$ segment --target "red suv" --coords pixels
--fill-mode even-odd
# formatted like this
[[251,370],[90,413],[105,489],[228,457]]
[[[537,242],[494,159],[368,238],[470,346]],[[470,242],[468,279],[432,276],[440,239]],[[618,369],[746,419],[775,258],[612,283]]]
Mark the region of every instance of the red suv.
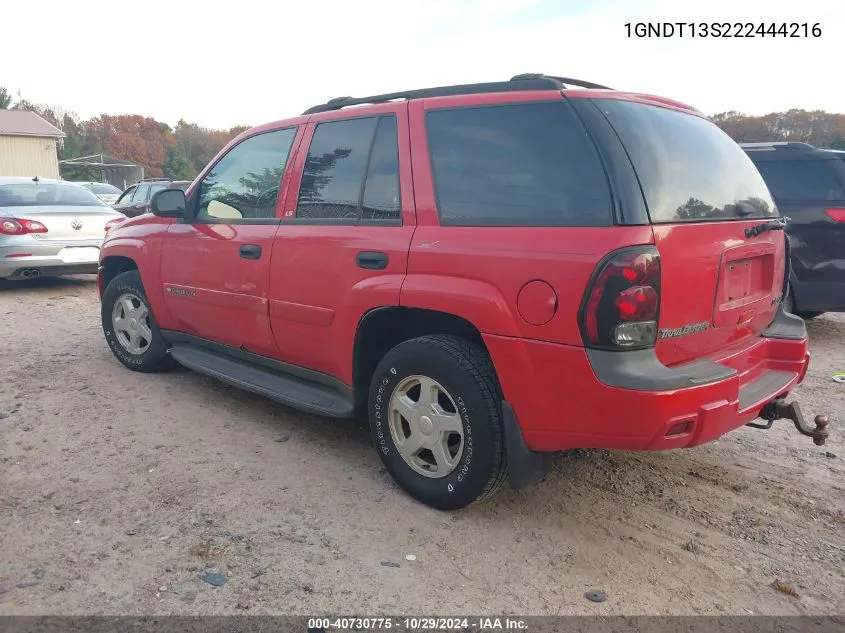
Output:
[[175,362],[304,411],[341,418],[367,415],[376,447],[390,475],[413,497],[439,509],[458,509],[494,492],[508,479],[517,488],[542,479],[554,452],[577,447],[652,450],[695,446],[760,418],[786,417],[823,444],[824,420],[813,431],[782,398],[805,376],[809,359],[804,322],[780,308],[788,275],[783,224],[762,178],[742,149],[697,111],[669,99],[614,91],[585,81],[523,74],[509,81],[437,88],[360,98],[337,98],[294,118],[249,129],[224,148],[187,190],[158,191],[152,201],[152,214],[131,219],[109,232],[102,250],[99,275],[104,335],[117,358],[132,370],[150,372]]

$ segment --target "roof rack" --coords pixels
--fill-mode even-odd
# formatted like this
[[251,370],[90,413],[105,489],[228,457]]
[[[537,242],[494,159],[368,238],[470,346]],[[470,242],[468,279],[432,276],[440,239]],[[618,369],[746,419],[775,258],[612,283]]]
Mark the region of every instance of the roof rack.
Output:
[[168,178],[162,177],[155,177],[153,178],[143,178],[138,180],[137,183],[152,182],[168,182],[172,179]]
[[546,75],[538,73],[525,73],[513,77],[508,81],[457,85],[390,93],[359,98],[347,96],[332,99],[325,103],[311,107],[303,113],[305,115],[342,109],[349,106],[380,103],[398,100],[408,100],[422,98],[498,92],[509,92],[531,90],[561,90],[570,85],[590,89],[613,90],[605,86],[591,82],[570,78]]
[[761,142],[739,143],[739,146],[744,149],[755,150],[773,151],[786,149],[795,150],[817,149],[808,143],[800,142],[774,141],[776,142]]

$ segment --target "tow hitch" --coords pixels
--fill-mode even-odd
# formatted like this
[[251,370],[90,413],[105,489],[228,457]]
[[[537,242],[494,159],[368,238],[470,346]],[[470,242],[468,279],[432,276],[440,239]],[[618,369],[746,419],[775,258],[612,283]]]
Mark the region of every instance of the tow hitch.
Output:
[[769,429],[776,419],[787,419],[792,420],[798,431],[802,434],[813,438],[814,444],[820,446],[824,445],[829,434],[826,428],[830,422],[828,416],[821,414],[814,417],[815,428],[811,428],[804,419],[797,402],[787,403],[781,398],[773,401],[765,406],[760,412],[759,417],[768,421],[764,424],[756,423],[747,423],[747,426],[760,429]]

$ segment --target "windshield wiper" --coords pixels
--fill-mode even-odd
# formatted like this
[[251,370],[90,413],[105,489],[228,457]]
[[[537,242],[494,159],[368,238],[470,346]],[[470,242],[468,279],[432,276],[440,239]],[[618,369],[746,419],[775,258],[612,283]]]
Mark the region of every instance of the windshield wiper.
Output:
[[788,217],[784,216],[774,220],[751,227],[745,228],[745,234],[748,239],[766,231],[775,230],[784,230],[792,219]]

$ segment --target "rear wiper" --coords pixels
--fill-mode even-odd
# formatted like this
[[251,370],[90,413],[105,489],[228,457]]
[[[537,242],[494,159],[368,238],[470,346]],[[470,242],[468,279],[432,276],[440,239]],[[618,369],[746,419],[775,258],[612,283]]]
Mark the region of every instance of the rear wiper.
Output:
[[788,225],[791,220],[789,217],[784,216],[774,220],[751,227],[745,229],[745,237],[750,238],[756,236],[763,232],[773,230],[784,230]]

